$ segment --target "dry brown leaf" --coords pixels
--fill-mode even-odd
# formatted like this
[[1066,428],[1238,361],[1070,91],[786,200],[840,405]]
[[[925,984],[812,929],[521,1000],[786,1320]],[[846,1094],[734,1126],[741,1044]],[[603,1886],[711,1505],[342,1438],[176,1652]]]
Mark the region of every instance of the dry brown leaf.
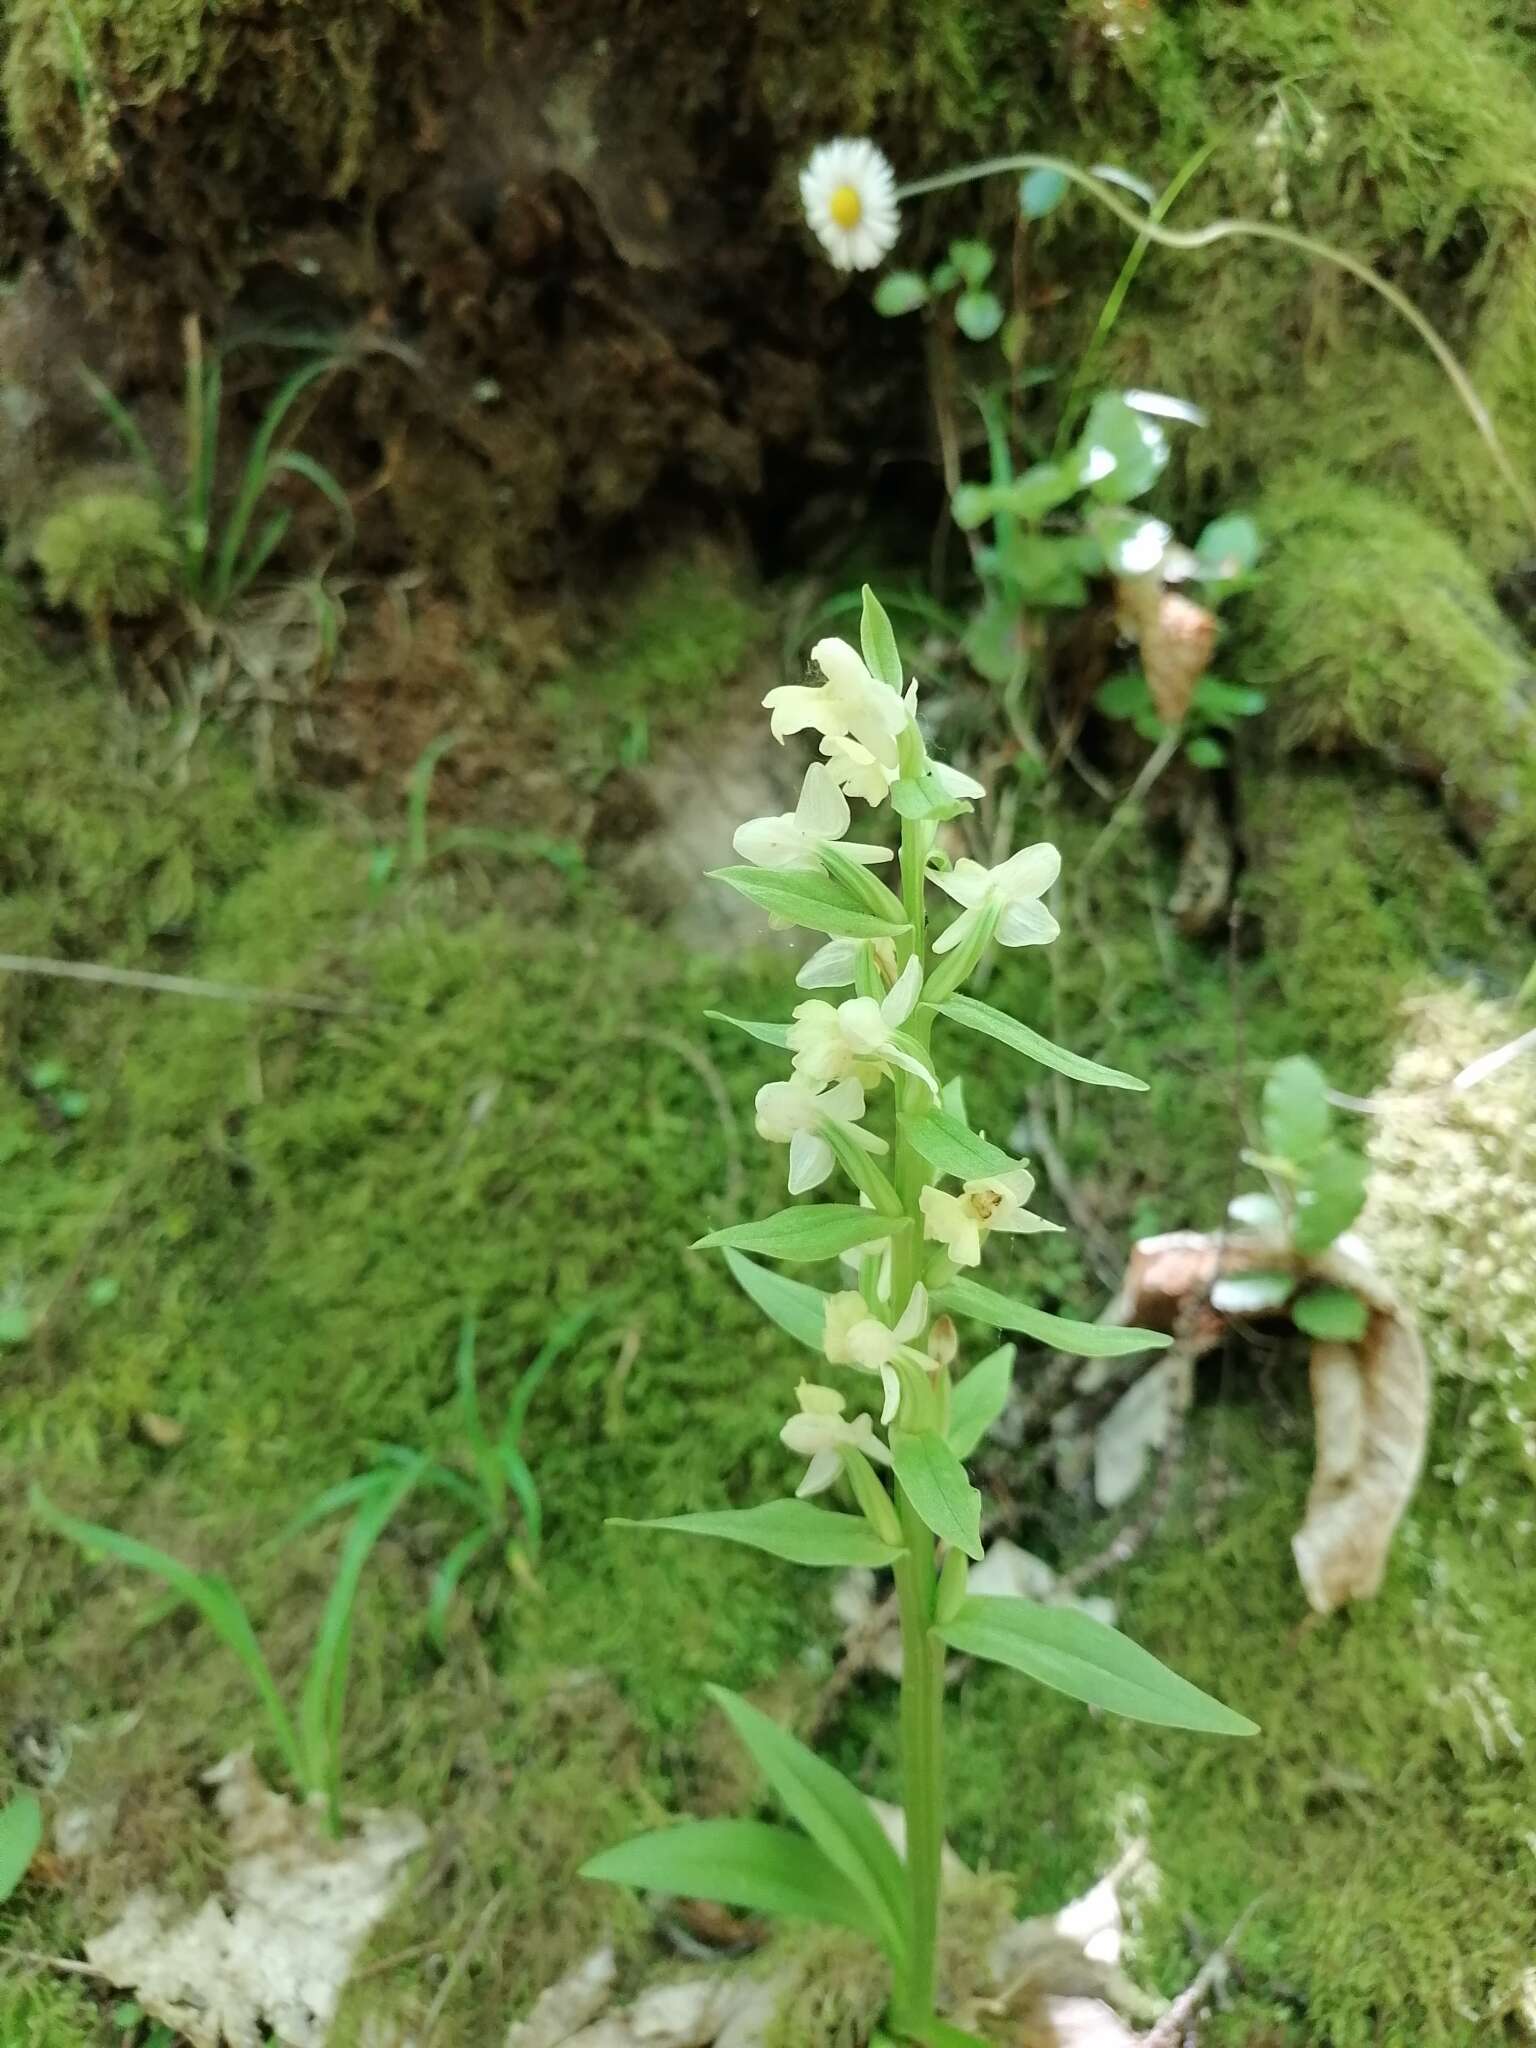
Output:
[[[1313,1343],[1311,1374],[1318,1456],[1303,1523],[1292,1544],[1308,1603],[1321,1614],[1378,1592],[1393,1536],[1417,1484],[1428,1434],[1429,1368],[1420,1335],[1362,1239],[1351,1232],[1313,1261],[1295,1261],[1298,1282],[1315,1281],[1352,1290],[1371,1311],[1367,1331],[1359,1344]],[[1101,1320],[1158,1329],[1175,1335],[1185,1356],[1195,1358],[1222,1340],[1228,1319],[1209,1302],[1217,1278],[1275,1269],[1286,1262],[1274,1240],[1260,1235],[1178,1232],[1139,1241],[1132,1249],[1122,1287]]]
[[210,1896],[190,1915],[161,1895],[144,1890],[131,1897],[115,1925],[85,1943],[86,1959],[116,1986],[130,1993],[148,2016],[173,2028],[195,2048],[256,2048],[265,2041],[291,2048],[323,2048],[354,1959],[398,1895],[406,1860],[426,1842],[426,1829],[415,1816],[402,1812],[366,1811],[351,1834],[337,1843],[324,1836],[314,1813],[271,1791],[260,1779],[247,1752],[228,1757],[205,1776],[227,1827],[231,1856],[219,1897]]
[[1158,717],[1167,725],[1180,726],[1187,714],[1196,684],[1209,666],[1218,627],[1217,615],[1176,591],[1165,588],[1157,577],[1120,578],[1115,585],[1117,621],[1123,632],[1139,644],[1143,668]]

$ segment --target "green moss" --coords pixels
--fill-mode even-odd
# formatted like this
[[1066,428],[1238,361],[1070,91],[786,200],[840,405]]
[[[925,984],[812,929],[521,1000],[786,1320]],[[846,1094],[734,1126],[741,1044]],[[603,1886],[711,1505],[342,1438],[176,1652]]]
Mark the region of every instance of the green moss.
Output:
[[162,505],[140,492],[120,490],[91,492],[58,508],[43,521],[34,544],[33,555],[43,574],[49,604],[70,604],[98,625],[112,618],[136,618],[152,613],[165,603],[174,585],[178,553]]
[[1529,654],[1497,609],[1482,576],[1454,541],[1411,509],[1371,489],[1314,472],[1278,485],[1259,510],[1269,549],[1265,575],[1244,606],[1237,656],[1245,679],[1267,691],[1278,745],[1327,752],[1368,750],[1389,768],[1435,785],[1463,830],[1481,842],[1483,858],[1522,908],[1536,909],[1536,725],[1528,695]]
[[[0,769],[9,793],[8,828],[0,859],[4,893],[0,922],[5,951],[95,959],[124,951],[133,966],[174,965],[212,895],[255,863],[271,839],[275,818],[263,805],[248,769],[210,733],[187,751],[171,728],[137,718],[96,680],[42,663],[26,617],[0,592]],[[0,999],[14,1000],[15,984],[5,984]]]
[[1430,979],[1488,978],[1507,986],[1520,972],[1529,945],[1500,920],[1485,874],[1461,846],[1432,797],[1357,770],[1292,763],[1248,780],[1243,825],[1252,863],[1244,881],[1244,896],[1263,930],[1265,994],[1256,997],[1281,1015],[1297,1046],[1313,1052],[1338,1086],[1368,1089],[1380,1078],[1399,1027],[1402,998]]
[[355,179],[370,145],[378,104],[378,56],[391,30],[418,17],[419,0],[383,0],[383,5],[286,9],[309,19],[286,21],[274,33],[259,0],[73,0],[65,7],[48,0],[7,0],[4,87],[9,124],[35,169],[81,225],[89,225],[93,208],[123,177],[123,149],[132,147],[143,111],[174,95],[206,106],[227,93],[232,101],[217,124],[219,165],[258,174],[271,149],[294,151],[329,191],[344,191]]
[[[297,1683],[337,1552],[335,1528],[274,1550],[273,1532],[381,1439],[454,1450],[451,1354],[462,1300],[479,1302],[481,1389],[494,1410],[557,1314],[591,1304],[594,1322],[533,1403],[529,1450],[549,1511],[539,1589],[476,1574],[440,1662],[419,1625],[433,1572],[457,1526],[431,1502],[409,1506],[369,1567],[358,1631],[347,1749],[355,1797],[414,1806],[452,1846],[378,1940],[378,1956],[408,1955],[359,1987],[351,2027],[376,2003],[420,2016],[433,1996],[414,1951],[456,1948],[498,1892],[505,1932],[452,1987],[443,2038],[486,2040],[609,1927],[636,1976],[655,1965],[645,1908],[572,1876],[584,1853],[672,1810],[743,1810],[758,1791],[699,1698],[706,1677],[803,1705],[835,1637],[823,1587],[751,1554],[601,1528],[603,1518],[762,1498],[786,1479],[776,1435],[798,1364],[709,1258],[683,1250],[702,1225],[778,1205],[783,1161],[748,1142],[751,1100],[774,1055],[701,1024],[703,1007],[783,1015],[782,970],[691,959],[623,920],[595,880],[545,924],[528,918],[523,874],[454,869],[380,891],[368,881],[369,833],[348,811],[278,804],[205,732],[169,801],[143,800],[162,734],[1,635],[0,768],[23,805],[16,901],[49,944],[356,1000],[346,1016],[7,983],[11,1049],[0,1083],[0,1275],[38,1325],[6,1358],[0,1453],[0,1583],[20,1590],[0,1659],[8,1715],[91,1728],[59,1797],[108,1781],[124,1790],[122,1832],[69,1893],[24,1893],[7,1940],[64,1954],[133,1881],[197,1893],[214,1846],[189,1783],[214,1750],[263,1735],[237,1669],[186,1615],[160,1616],[147,1589],[39,1534],[22,1511],[22,1479],[235,1578],[287,1687]],[[1116,1589],[1129,1627],[1173,1663],[1265,1722],[1260,1743],[1228,1746],[1102,1723],[1003,1674],[972,1673],[952,1714],[956,1847],[1020,1882],[1024,1909],[1052,1909],[1105,1869],[1121,1833],[1145,1824],[1164,1882],[1137,1963],[1171,1991],[1189,1971],[1182,1912],[1215,1939],[1256,1892],[1267,1899],[1243,1942],[1249,1988],[1222,2025],[1235,2045],[1291,1985],[1338,2048],[1460,2042],[1524,1966],[1520,1760],[1477,1735],[1492,1696],[1525,1728],[1536,1718],[1520,1495],[1498,1460],[1479,1464],[1486,1514],[1431,1480],[1378,1605],[1305,1632],[1287,1545],[1307,1487],[1308,1431],[1300,1385],[1250,1405],[1236,1365],[1197,1433],[1175,1519]],[[1063,944],[1004,963],[990,994],[1058,1038],[1149,1076],[1149,1095],[1077,1090],[1055,1132],[1079,1190],[1112,1232],[1211,1220],[1231,1186],[1243,1107],[1232,1069],[1301,1044],[1344,1069],[1356,1014],[1307,1016],[1286,940],[1261,959],[1229,960],[1164,928],[1171,863],[1133,830],[1082,880],[1076,865],[1099,820],[1041,820],[1068,851]],[[1261,784],[1271,813],[1331,867],[1294,882],[1375,933],[1381,977],[1356,999],[1376,1018],[1416,957],[1491,957],[1500,934],[1470,862],[1421,867],[1444,828],[1429,801],[1292,760]],[[704,623],[706,588],[683,579],[590,665],[626,711],[672,679],[697,707],[739,656],[748,621]],[[858,1783],[895,1792],[893,1695],[873,1683],[854,1697],[833,1746]],[[1034,1115],[1056,1114],[1055,1089],[997,1048],[970,1041],[976,1115],[1005,1136],[1034,1084]],[[90,2040],[72,1992],[43,1983],[0,1990],[0,2021],[31,2048]],[[1098,1296],[1077,1249],[1026,1243],[1019,1284],[1087,1312]],[[829,2043],[863,2014],[872,1980],[833,1955],[805,1988]],[[88,1108],[63,1126],[20,1078],[44,1055],[64,1064]],[[1104,1534],[1044,1495],[1030,1540],[1067,1554]],[[162,866],[180,875],[178,917],[156,926],[145,906]],[[135,1426],[148,1409],[182,1425],[181,1446],[157,1452]],[[1363,854],[1330,835],[1356,780]],[[684,1046],[708,1058],[732,1111],[729,1129]],[[1457,1444],[1448,1408],[1432,1464]]]

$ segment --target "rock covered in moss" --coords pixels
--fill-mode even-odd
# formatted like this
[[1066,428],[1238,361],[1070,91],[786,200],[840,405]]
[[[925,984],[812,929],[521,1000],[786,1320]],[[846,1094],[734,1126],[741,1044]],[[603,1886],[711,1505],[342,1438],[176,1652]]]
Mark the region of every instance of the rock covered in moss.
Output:
[[1269,552],[1266,569],[1244,610],[1240,659],[1244,680],[1268,692],[1275,740],[1285,750],[1373,754],[1392,772],[1422,781],[1437,793],[1523,910],[1536,909],[1536,660],[1496,604],[1486,578],[1458,543],[1421,514],[1377,489],[1312,469],[1283,480],[1266,497],[1260,515]]
[[92,490],[61,505],[43,521],[33,546],[34,559],[43,573],[49,604],[70,604],[92,621],[148,616],[165,604],[175,587],[179,553],[165,508],[156,498],[135,489]]
[[[1369,1149],[1372,1173],[1364,1226],[1405,1295],[1414,1303],[1433,1357],[1440,1370],[1506,1387],[1514,1405],[1525,1410],[1536,1373],[1536,1056],[1517,1057],[1468,1088],[1456,1088],[1455,1080],[1478,1056],[1514,1039],[1522,1027],[1512,1010],[1461,990],[1443,989],[1406,1006],[1406,1031],[1386,1084],[1375,1096],[1378,1111]],[[1527,1453],[1536,1462],[1536,1438]]]

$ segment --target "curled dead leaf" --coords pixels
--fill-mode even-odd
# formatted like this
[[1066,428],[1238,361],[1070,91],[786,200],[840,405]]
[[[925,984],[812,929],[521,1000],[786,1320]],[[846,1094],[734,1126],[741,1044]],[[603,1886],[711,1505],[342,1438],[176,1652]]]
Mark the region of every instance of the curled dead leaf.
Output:
[[1208,668],[1215,643],[1218,624],[1216,614],[1152,577],[1119,578],[1115,585],[1117,623],[1124,633],[1139,644],[1142,665],[1157,714],[1165,724],[1177,726],[1185,720],[1196,684]]
[[[1324,1614],[1379,1592],[1392,1540],[1422,1470],[1429,1418],[1429,1367],[1420,1334],[1362,1238],[1349,1232],[1313,1261],[1289,1261],[1273,1238],[1253,1233],[1178,1232],[1141,1240],[1132,1249],[1122,1286],[1102,1320],[1169,1331],[1190,1360],[1213,1348],[1225,1335],[1229,1319],[1210,1302],[1217,1281],[1293,1267],[1298,1285],[1310,1280],[1350,1290],[1370,1311],[1365,1335],[1356,1343],[1314,1342],[1311,1354],[1311,1384],[1317,1440],[1316,1465],[1304,1519],[1292,1545],[1306,1598],[1315,1611]],[[1158,1404],[1149,1400],[1128,1411],[1130,1450],[1143,1458],[1155,1442]],[[1109,1455],[1114,1493],[1125,1476]]]

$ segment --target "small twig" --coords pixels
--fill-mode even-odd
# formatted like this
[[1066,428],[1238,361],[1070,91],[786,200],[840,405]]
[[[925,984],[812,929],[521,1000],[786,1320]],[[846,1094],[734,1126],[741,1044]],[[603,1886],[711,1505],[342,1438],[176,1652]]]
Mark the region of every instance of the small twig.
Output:
[[108,1982],[112,1981],[106,1971],[84,1961],[4,1946],[0,1951],[0,1961]]
[[1112,1289],[1119,1286],[1123,1262],[1117,1260],[1111,1240],[1074,1182],[1045,1115],[1040,1090],[1030,1089],[1025,1098],[1029,1116],[1031,1150],[1038,1156],[1050,1185],[1082,1239],[1098,1278]]
[[[1185,1423],[1191,1398],[1192,1362],[1185,1359],[1187,1370],[1170,1405],[1168,1427],[1156,1472],[1141,1511],[1105,1547],[1058,1577],[1053,1593],[1057,1596],[1077,1593],[1106,1574],[1132,1560],[1151,1537],[1167,1512],[1187,1441]],[[1165,1354],[1164,1366],[1177,1356],[1177,1351]]]
[[1451,1084],[1453,1092],[1463,1092],[1476,1086],[1525,1053],[1536,1047],[1536,1027],[1514,1040],[1480,1056],[1455,1076]]
[[467,1937],[456,1953],[428,2010],[422,2032],[423,2048],[430,2048],[449,1998],[464,1975],[474,1955],[484,1941],[495,1919],[507,1904],[508,1890],[503,1886],[493,1896],[477,1917]]
[[1233,1948],[1249,1920],[1262,1902],[1262,1895],[1244,1909],[1221,1944],[1207,1957],[1194,1978],[1141,2041],[1140,2048],[1180,2048],[1184,2030],[1228,1966]]
[[1120,801],[1078,866],[1078,877],[1085,876],[1116,837],[1135,808],[1155,784],[1176,754],[1183,738],[1182,728],[1175,728],[1166,734],[1142,767],[1127,793]]
[[431,1940],[418,1943],[364,1964],[351,1972],[348,1981],[354,1984],[369,1978],[384,1974],[409,1962],[422,1959],[440,1948],[440,1940]]
[[859,1678],[872,1668],[879,1639],[899,1620],[899,1599],[894,1591],[881,1601],[847,1638],[838,1661],[817,1697],[802,1732],[802,1740],[813,1746],[825,1732],[842,1700]]
[[354,999],[332,998],[109,966],[102,963],[64,961],[40,957],[0,954],[0,972],[27,974],[142,991],[291,1008],[330,1014],[376,1014],[379,1006]]
[[626,1025],[618,1035],[624,1038],[657,1044],[674,1053],[688,1064],[703,1083],[715,1108],[726,1150],[727,1174],[723,1198],[727,1215],[739,1215],[745,1194],[745,1175],[734,1110],[727,1090],[716,1065],[704,1050],[678,1033]]

